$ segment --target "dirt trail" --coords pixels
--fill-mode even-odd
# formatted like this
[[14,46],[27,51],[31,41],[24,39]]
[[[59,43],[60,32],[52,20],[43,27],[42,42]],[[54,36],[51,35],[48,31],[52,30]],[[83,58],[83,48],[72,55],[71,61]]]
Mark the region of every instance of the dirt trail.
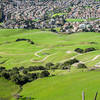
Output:
[[[79,63],[83,63],[84,63],[84,64],[89,62],[94,61],[100,57],[100,55],[95,56],[93,59],[83,62],[84,61],[79,61]],[[62,60],[61,63],[68,60],[73,59],[81,55],[84,55],[82,54],[78,54],[68,59]],[[66,51],[66,53],[72,53],[72,51]],[[100,66],[100,62],[95,65],[96,66]],[[78,63],[74,64],[77,65]]]
[[93,61],[94,61],[100,57],[100,55],[95,56],[93,59],[83,62],[83,63],[87,63]]
[[45,50],[50,50],[48,49],[42,49],[34,53],[35,56],[40,57],[41,57],[41,56],[37,54]]
[[7,55],[12,55],[10,56],[19,55],[26,55],[31,54],[33,53],[29,53],[19,54],[11,54],[4,52],[0,52],[0,54]]
[[100,55],[98,55],[91,60],[94,61],[98,58],[100,57]]
[[60,61],[60,63],[67,61],[71,59],[73,59],[79,56],[79,55],[83,55],[82,54],[78,54],[70,58]]
[[53,54],[52,54],[45,57],[41,60],[36,61],[32,59],[30,61],[32,62],[39,63],[44,61],[49,57],[56,54],[57,53]]

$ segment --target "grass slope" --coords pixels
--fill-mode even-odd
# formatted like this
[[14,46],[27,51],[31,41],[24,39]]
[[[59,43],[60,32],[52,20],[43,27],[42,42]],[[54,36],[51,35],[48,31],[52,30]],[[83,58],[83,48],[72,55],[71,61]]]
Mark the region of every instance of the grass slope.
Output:
[[[54,63],[62,61],[67,60],[76,55],[78,54],[74,52],[74,49],[79,47],[80,48],[94,47],[99,50],[93,52],[87,53],[76,57],[78,59],[85,62],[85,61],[93,59],[95,56],[99,55],[100,43],[100,38],[99,40],[100,34],[98,33],[91,32],[83,33],[85,32],[80,33],[76,33],[71,35],[66,35],[58,34],[47,31],[34,30],[14,29],[2,29],[4,30],[0,30],[0,37],[2,37],[0,40],[0,60],[1,66],[4,66],[8,68],[23,66],[27,67],[33,65],[43,65],[47,63],[48,62],[52,62]],[[23,38],[30,39],[36,43],[33,45],[32,45],[27,42],[23,41],[19,42],[15,42],[16,38],[17,40],[19,38]],[[86,63],[89,67],[93,66],[100,61],[100,57],[99,57],[94,61]],[[90,42],[97,42],[94,44],[90,44]],[[66,53],[67,51],[71,51],[71,53]],[[39,56],[34,55],[37,53]],[[5,63],[1,63],[5,61]],[[42,52],[37,52],[40,51]],[[44,49],[46,50],[43,50]]]
[[3,78],[0,78],[0,98],[5,98],[5,100],[8,99],[6,100],[10,100],[14,97],[14,93],[15,95],[19,89],[19,86],[16,85],[10,81],[7,80]]
[[[72,99],[77,100],[81,100],[81,94],[83,90],[85,91],[86,95],[86,100],[93,100],[94,96],[96,92],[96,91],[100,91],[100,72],[74,72],[72,73],[67,74],[63,75],[60,75],[37,80],[28,84],[24,85],[23,90],[21,93],[24,97],[30,97],[30,96],[35,99],[33,100],[74,100]],[[97,100],[100,100],[100,95],[99,93]]]

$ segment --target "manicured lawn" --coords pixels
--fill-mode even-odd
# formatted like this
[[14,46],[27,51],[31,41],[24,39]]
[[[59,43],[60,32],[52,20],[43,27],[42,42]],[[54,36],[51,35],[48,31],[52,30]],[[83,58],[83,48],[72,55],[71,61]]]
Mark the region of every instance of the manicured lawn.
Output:
[[[77,100],[81,100],[81,97],[82,91],[85,91],[86,95],[86,100],[93,100],[96,92],[98,91],[99,92],[100,90],[100,72],[75,72],[67,74],[64,75],[60,75],[52,77],[45,78],[43,79],[39,79],[33,82],[29,83],[25,85],[24,84],[23,91],[20,93],[25,97],[31,97],[37,100],[73,100],[73,99]],[[100,94],[99,94],[97,100],[100,100]]]
[[[53,33],[49,31],[33,30],[16,29],[10,30],[12,29],[3,29],[5,30],[0,30],[0,37],[2,37],[0,40],[0,63],[4,62],[2,61],[6,61],[5,63],[1,64],[0,64],[1,66],[5,66],[7,68],[11,68],[16,66],[18,67],[22,66],[27,67],[33,65],[44,65],[49,62],[57,63],[62,61],[67,60],[76,55],[78,54],[73,51],[77,48],[81,48],[84,49],[90,47],[94,47],[98,50],[97,51],[84,54],[77,57],[77,59],[82,60],[80,61],[85,61],[93,59],[95,56],[99,55],[100,43],[100,38],[99,40],[100,34],[98,33],[91,32],[83,33],[85,32],[80,33],[76,33],[69,35],[63,34],[59,34]],[[18,42],[14,42],[19,38],[31,39],[31,40],[36,44],[32,45],[25,41]],[[99,56],[97,60],[95,61],[87,63],[86,64],[90,67],[94,65],[99,62]],[[95,42],[94,44],[90,44],[90,42]],[[71,53],[67,53],[67,51],[71,51]],[[41,61],[39,62],[34,62],[36,61]],[[36,54],[38,55],[40,56],[36,56]],[[43,60],[44,59],[46,60]]]
[[5,100],[7,99],[8,100],[12,100],[10,99],[14,98],[14,94],[16,94],[18,92],[19,88],[20,87],[16,85],[10,81],[6,80],[7,79],[0,78],[0,98],[5,98]]

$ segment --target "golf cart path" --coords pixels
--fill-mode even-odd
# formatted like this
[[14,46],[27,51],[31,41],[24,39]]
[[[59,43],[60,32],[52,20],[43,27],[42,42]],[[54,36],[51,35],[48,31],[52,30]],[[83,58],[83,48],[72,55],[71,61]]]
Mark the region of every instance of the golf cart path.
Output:
[[40,50],[35,52],[34,55],[38,57],[42,57],[41,56],[37,54],[45,50],[50,50],[48,49],[42,49]]
[[19,55],[26,55],[31,54],[33,53],[29,53],[19,54],[20,53],[16,54],[11,54],[4,52],[0,52],[0,54],[7,55],[12,55],[10,56]]
[[41,60],[36,61],[32,59],[30,61],[35,63],[39,63],[44,61],[49,57],[56,54],[56,53],[49,55],[45,57]]

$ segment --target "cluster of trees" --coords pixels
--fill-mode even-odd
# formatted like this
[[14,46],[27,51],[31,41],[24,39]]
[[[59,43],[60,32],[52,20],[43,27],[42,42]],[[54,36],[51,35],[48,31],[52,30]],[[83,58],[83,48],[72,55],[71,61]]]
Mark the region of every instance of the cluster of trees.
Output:
[[77,68],[86,68],[88,67],[84,64],[80,63],[77,65]]
[[[4,77],[5,79],[10,80],[16,83],[17,84],[22,86],[23,85],[27,83],[28,82],[30,82],[39,78],[47,77],[51,74],[46,70],[44,70],[46,68],[41,67],[43,66],[34,68],[31,66],[28,68],[21,67],[19,68],[15,67],[12,69],[8,69],[8,70],[4,67],[0,67],[0,77]],[[30,71],[34,71],[32,70],[43,70],[41,72],[30,73]]]
[[[47,71],[49,70],[53,70],[53,71],[57,69],[61,69],[63,70],[70,69],[72,64],[77,63],[80,61],[78,60],[74,58],[75,59],[71,59],[62,63],[57,63],[55,64],[51,62],[47,63],[46,63],[45,67],[43,66],[30,66],[27,68],[25,68],[22,66],[18,68],[19,67],[15,67],[11,69],[9,69],[7,70],[6,68],[1,66],[0,69],[0,77],[4,77],[5,79],[10,80],[21,86],[27,83],[28,82],[30,82],[39,78],[47,77],[51,74]],[[83,64],[78,64],[78,68],[88,68]]]
[[24,38],[20,39],[17,39],[16,42],[22,41],[26,41],[30,43],[30,44],[34,44],[35,43],[31,40],[29,39],[25,39]]
[[78,60],[74,58],[75,59],[72,59],[63,63],[62,65],[62,69],[70,69],[71,65],[75,63],[78,63],[80,61]]
[[78,53],[85,53],[97,50],[93,47],[90,48],[83,49],[79,48],[76,48],[74,51]]
[[75,63],[76,63],[80,62],[78,60],[74,58],[75,59],[71,59],[62,63],[58,63],[54,64],[50,62],[46,64],[46,69],[50,70],[51,68],[51,70],[58,69],[67,70],[65,69],[70,69],[71,65]]

